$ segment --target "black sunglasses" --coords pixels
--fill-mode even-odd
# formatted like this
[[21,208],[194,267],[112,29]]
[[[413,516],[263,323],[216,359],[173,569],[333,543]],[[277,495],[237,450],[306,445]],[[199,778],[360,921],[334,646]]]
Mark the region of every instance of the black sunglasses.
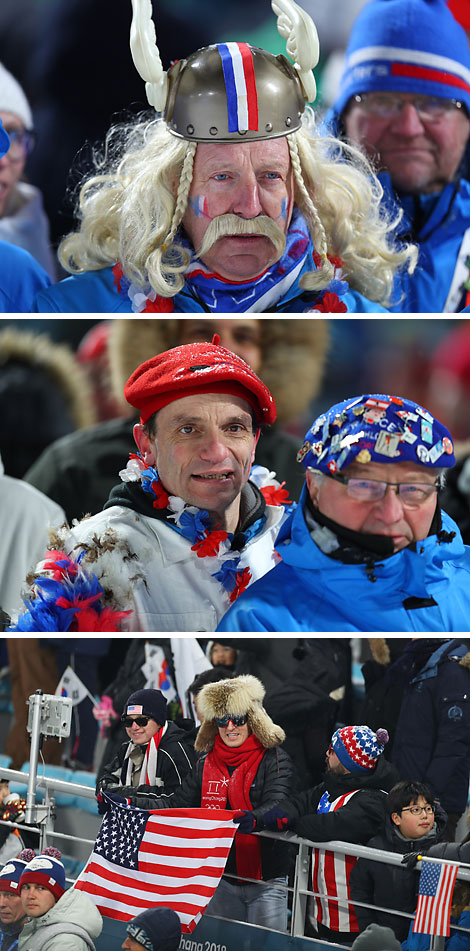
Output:
[[226,727],[230,721],[235,726],[241,726],[246,724],[248,718],[247,715],[228,715],[219,718],[215,718],[215,721],[218,727]]
[[146,726],[151,718],[146,716],[138,716],[133,719],[129,717],[123,716],[121,718],[121,723],[127,728],[131,728],[133,723],[135,723],[140,727]]

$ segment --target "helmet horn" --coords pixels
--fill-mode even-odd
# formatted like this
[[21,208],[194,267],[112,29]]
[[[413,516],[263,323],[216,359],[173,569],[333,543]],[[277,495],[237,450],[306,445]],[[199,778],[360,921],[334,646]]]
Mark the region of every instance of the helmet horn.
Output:
[[319,42],[316,28],[310,16],[292,0],[270,0],[273,11],[277,17],[277,30],[287,40],[286,47],[288,54],[294,62],[307,102],[313,102],[316,97],[316,84],[312,70],[318,64],[319,56]]
[[152,7],[151,0],[131,0],[133,12],[130,35],[130,48],[134,64],[139,74],[146,84],[146,93],[149,104],[159,112],[163,112],[166,102],[168,90],[168,81],[167,74],[163,68],[156,40],[156,33],[152,15]]

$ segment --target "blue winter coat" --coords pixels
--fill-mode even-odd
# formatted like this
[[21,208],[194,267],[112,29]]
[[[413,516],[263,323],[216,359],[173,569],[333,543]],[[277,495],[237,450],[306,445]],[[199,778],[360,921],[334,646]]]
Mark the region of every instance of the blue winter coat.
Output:
[[[119,294],[115,286],[112,268],[108,267],[100,270],[87,272],[69,277],[44,292],[38,294],[34,308],[34,312],[48,313],[52,312],[69,313],[132,313],[131,303],[128,297]],[[300,289],[299,284],[300,278],[305,271],[314,267],[310,254],[305,264],[294,284],[274,308],[274,312],[304,313],[312,309],[311,294]],[[356,291],[349,291],[342,299],[351,313],[389,313],[383,307],[369,300]],[[203,312],[203,308],[196,299],[183,290],[173,298],[174,312],[184,313]]]
[[0,313],[31,313],[36,295],[40,290],[49,286],[51,281],[47,273],[29,252],[7,242],[0,241]]
[[[241,595],[220,622],[217,631],[338,632],[445,632],[470,630],[470,548],[464,545],[457,525],[443,512],[443,529],[456,533],[452,541],[439,542],[436,535],[431,535],[415,547],[409,546],[374,566],[376,581],[368,580],[365,565],[345,564],[324,554],[311,538],[304,515],[307,490],[304,486],[297,509],[283,527],[276,543],[276,548],[283,560]],[[403,603],[408,598],[427,599],[433,597],[437,604],[432,606],[416,606],[410,601],[408,610]]]
[[[445,939],[445,951],[470,951],[470,910],[464,909],[457,920],[451,917],[451,932],[450,937]],[[402,944],[403,951],[428,951],[431,943],[431,936],[419,933],[412,933],[414,919],[410,925],[408,937]],[[467,933],[455,931],[452,927],[453,924],[459,927],[468,929]]]
[[[463,285],[469,273],[462,260],[458,287],[462,286],[453,296],[453,301],[446,305],[464,235],[470,227],[470,182],[463,178],[445,186],[441,193],[416,196],[394,192],[387,172],[378,175],[384,189],[383,206],[389,208],[402,208],[404,213],[396,232],[396,237],[416,243],[419,248],[418,264],[414,274],[401,273],[395,282],[394,301],[389,306],[389,312],[406,313],[425,313],[460,312],[465,303]],[[333,135],[341,137],[341,119],[332,109],[324,119],[324,128]],[[470,257],[470,230],[469,243],[465,254],[462,248],[462,258]]]
[[[403,778],[411,777],[427,784],[448,814],[461,814],[466,808],[468,793],[470,765],[470,654],[467,647],[457,640],[450,639],[438,645],[426,662],[405,687],[395,733],[391,758]],[[413,652],[413,643],[406,648],[407,653]],[[393,676],[393,668],[390,668],[389,677]],[[448,626],[447,631],[458,629]],[[467,616],[469,598],[467,590]]]

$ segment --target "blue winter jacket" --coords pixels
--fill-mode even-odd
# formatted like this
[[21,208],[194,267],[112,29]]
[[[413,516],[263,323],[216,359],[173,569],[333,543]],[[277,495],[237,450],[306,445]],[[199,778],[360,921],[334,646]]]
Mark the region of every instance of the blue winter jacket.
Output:
[[35,298],[39,290],[49,287],[51,281],[47,273],[35,259],[26,251],[7,242],[0,241],[0,313],[31,313]]
[[[445,938],[445,951],[470,951],[470,910],[464,909],[457,920],[451,917],[451,933],[449,938]],[[408,937],[402,944],[403,951],[429,951],[431,944],[431,936],[420,933],[413,933],[414,919],[410,925]],[[459,932],[454,929],[452,925],[456,925],[460,928],[465,928],[468,932]]]
[[[383,205],[389,209],[400,207],[404,213],[396,231],[396,238],[416,243],[419,248],[418,264],[413,276],[402,272],[396,280],[393,301],[388,308],[390,312],[407,313],[425,313],[460,312],[465,304],[465,292],[462,286],[469,275],[469,270],[465,266],[465,260],[470,254],[470,229],[468,247],[462,254],[456,292],[446,306],[464,235],[470,227],[470,182],[462,178],[445,186],[440,193],[415,196],[393,191],[389,173],[379,173],[378,177],[384,189]],[[341,137],[341,122],[339,117],[332,109],[325,118],[324,126],[331,134]]]
[[[114,284],[112,268],[108,267],[100,270],[87,272],[66,278],[46,291],[38,294],[34,308],[34,312],[48,313],[53,312],[70,313],[132,313],[131,302],[127,296],[119,294]],[[299,280],[303,273],[314,268],[313,261],[310,254],[306,262],[294,284],[274,308],[275,312],[303,313],[312,310],[312,294],[301,290]],[[369,300],[356,291],[349,291],[342,299],[351,313],[389,313],[383,307]],[[174,312],[184,313],[203,312],[204,309],[198,301],[184,290],[173,298]]]
[[[433,632],[470,631],[470,548],[464,545],[457,525],[443,512],[442,519],[444,530],[456,533],[451,541],[439,541],[435,534],[418,543],[410,546],[374,565],[375,581],[368,579],[365,565],[345,564],[324,554],[311,538],[303,513],[308,491],[304,487],[296,510],[281,530],[275,546],[283,560],[241,595],[221,621],[217,631],[336,632]],[[421,601],[432,598],[438,603],[431,606]]]

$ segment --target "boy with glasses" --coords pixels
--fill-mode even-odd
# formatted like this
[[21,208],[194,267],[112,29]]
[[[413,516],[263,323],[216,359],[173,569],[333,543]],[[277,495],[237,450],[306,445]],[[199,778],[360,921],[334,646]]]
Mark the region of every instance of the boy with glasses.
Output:
[[[377,910],[380,906],[412,914],[416,908],[419,874],[405,865],[391,865],[366,859],[359,859],[352,872],[350,881],[352,898],[360,931],[364,931],[368,925],[373,923],[392,928],[399,941],[406,940],[409,928],[409,919]],[[405,854],[412,852],[426,853],[430,847],[440,841],[445,829],[447,816],[426,785],[420,782],[404,780],[396,784],[388,794],[386,805],[388,815],[383,829],[367,843],[368,847],[384,851]],[[377,907],[364,909],[357,902],[362,902]]]
[[105,767],[97,787],[98,809],[102,814],[108,807],[103,793],[117,801],[127,800],[130,804],[143,809],[160,808],[154,804],[158,797],[168,797],[178,788],[187,774],[191,772],[195,761],[195,755],[193,745],[195,736],[192,721],[183,721],[191,725],[191,729],[184,729],[167,719],[167,703],[161,691],[153,689],[142,689],[131,694],[126,702],[121,720],[127,732],[129,743],[123,745],[113,761]]
[[297,457],[307,470],[306,481],[297,509],[281,529],[275,545],[282,561],[240,597],[219,624],[218,631],[375,632],[469,631],[468,595],[470,580],[470,549],[464,547],[457,525],[439,508],[438,491],[445,468],[454,465],[453,443],[448,429],[423,407],[408,399],[392,395],[366,394],[339,402],[317,418],[309,430]]

